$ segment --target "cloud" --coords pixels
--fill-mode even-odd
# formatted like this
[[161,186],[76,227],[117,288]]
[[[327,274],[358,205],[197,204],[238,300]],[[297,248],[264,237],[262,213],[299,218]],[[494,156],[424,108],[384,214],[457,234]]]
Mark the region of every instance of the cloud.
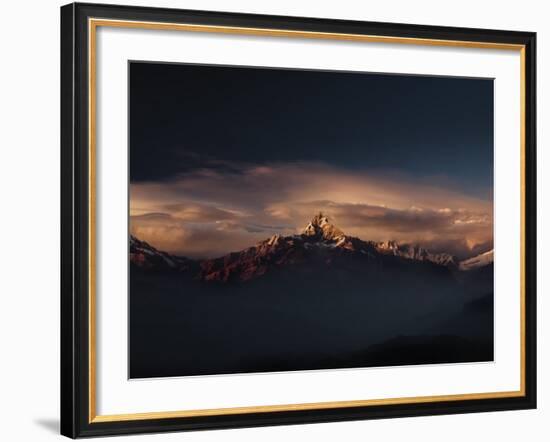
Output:
[[371,240],[393,239],[404,242],[418,242],[436,248],[445,245],[462,254],[480,245],[492,243],[492,201],[471,196],[451,187],[444,180],[424,178],[420,180],[403,174],[343,170],[326,164],[311,162],[294,163],[251,164],[233,163],[220,167],[202,167],[180,175],[176,179],[160,182],[143,182],[131,184],[131,227],[136,234],[160,248],[190,256],[215,256],[247,247],[275,233],[289,234],[300,230],[317,211],[324,211],[348,234]]
[[259,230],[255,231],[244,225],[228,222],[211,222],[205,223],[189,222],[169,214],[155,214],[130,216],[130,230],[133,235],[145,240],[160,249],[171,253],[194,258],[200,258],[216,256],[220,256],[231,251],[238,251],[265,238],[266,232]]
[[164,206],[164,209],[171,214],[183,221],[198,222],[204,222],[236,219],[239,215],[238,213],[211,206],[207,206],[194,203],[181,203],[177,204],[168,204]]
[[189,202],[163,205],[165,212],[146,212],[144,206],[140,203],[141,208],[130,216],[130,230],[132,234],[162,250],[172,253],[197,258],[220,256],[232,251],[238,251],[276,233],[292,234],[294,227],[282,224],[270,225],[260,224],[252,222],[253,218],[237,210],[233,211],[220,209],[215,207]]

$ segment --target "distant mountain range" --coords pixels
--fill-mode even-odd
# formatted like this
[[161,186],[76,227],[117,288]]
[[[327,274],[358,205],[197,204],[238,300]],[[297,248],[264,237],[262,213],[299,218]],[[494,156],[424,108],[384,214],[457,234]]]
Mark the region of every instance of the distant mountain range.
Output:
[[130,261],[135,268],[151,271],[165,271],[182,273],[194,280],[226,282],[244,282],[254,280],[277,272],[313,268],[317,271],[324,268],[336,270],[340,269],[361,271],[361,266],[401,267],[409,265],[421,266],[423,270],[445,268],[452,272],[466,272],[493,264],[493,249],[478,256],[461,261],[451,254],[445,253],[433,253],[419,245],[399,244],[394,241],[379,242],[367,241],[347,235],[337,227],[333,225],[325,215],[320,213],[312,219],[301,233],[289,236],[275,235],[249,248],[214,259],[195,260],[161,251],[133,236],[130,237]]

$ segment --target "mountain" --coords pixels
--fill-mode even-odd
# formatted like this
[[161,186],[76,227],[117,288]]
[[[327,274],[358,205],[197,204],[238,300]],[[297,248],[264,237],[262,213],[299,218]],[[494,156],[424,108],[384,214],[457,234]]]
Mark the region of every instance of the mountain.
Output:
[[[417,245],[399,244],[394,241],[378,242],[366,241],[348,235],[330,222],[327,216],[319,212],[307,225],[300,234],[285,236],[277,234],[253,246],[238,252],[233,252],[218,258],[197,261],[160,251],[149,244],[134,237],[130,236],[130,261],[134,266],[146,270],[183,272],[197,280],[226,282],[233,281],[248,281],[282,269],[304,268],[308,266],[319,268],[354,267],[359,264],[358,272],[362,271],[360,265],[373,262],[383,265],[396,265],[408,262],[440,266],[453,270],[470,270],[489,263],[489,254],[459,262],[453,255],[445,253],[433,253]],[[492,261],[492,250],[490,256]]]
[[477,256],[464,260],[459,263],[459,270],[467,271],[480,268],[494,263],[494,250],[490,250]]
[[208,281],[248,281],[280,269],[298,268],[302,270],[308,266],[337,269],[344,267],[350,268],[359,263],[375,262],[388,264],[395,261],[407,260],[447,266],[455,265],[455,259],[449,255],[432,254],[417,246],[401,246],[394,243],[377,243],[346,235],[342,230],[332,224],[325,215],[319,213],[308,224],[300,234],[288,236],[275,235],[247,249],[218,258],[201,261],[200,279]]
[[452,267],[458,266],[457,260],[453,255],[446,253],[432,253],[418,245],[405,244],[401,245],[393,241],[387,241],[376,244],[377,249],[380,253],[389,254],[402,257],[402,258],[420,261],[429,261],[441,265]]
[[192,260],[163,252],[134,237],[130,237],[130,377],[156,377],[249,372],[257,372],[449,362],[488,361],[493,359],[493,267],[488,265],[461,272],[459,263],[452,255],[436,254],[417,246],[367,241],[348,235],[332,224],[326,216],[319,214],[312,219],[300,233],[288,236],[274,235],[249,248],[214,259]]
[[146,242],[141,240],[130,234],[130,262],[138,268],[146,270],[161,271],[176,271],[185,272],[198,270],[198,263],[190,259],[183,257],[175,256],[165,252],[158,250]]

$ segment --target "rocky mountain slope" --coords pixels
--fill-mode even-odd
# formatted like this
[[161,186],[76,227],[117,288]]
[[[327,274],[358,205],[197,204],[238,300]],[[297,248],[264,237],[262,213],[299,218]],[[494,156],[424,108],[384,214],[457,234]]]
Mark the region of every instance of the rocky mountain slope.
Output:
[[140,240],[131,234],[129,243],[130,259],[131,264],[144,270],[157,271],[173,271],[186,272],[198,270],[198,262],[184,257],[177,256],[158,250],[146,242]]
[[459,269],[465,271],[476,269],[492,264],[494,261],[494,250],[490,250],[477,256],[467,259],[459,263]]
[[361,272],[361,265],[405,266],[409,263],[417,265],[424,264],[424,268],[443,267],[448,269],[465,271],[492,263],[492,251],[471,259],[460,262],[451,254],[443,253],[433,253],[417,245],[399,244],[394,241],[379,242],[367,241],[347,235],[337,227],[333,225],[325,215],[318,213],[299,234],[289,236],[275,235],[253,246],[238,252],[234,252],[218,258],[196,261],[183,257],[174,256],[156,249],[147,243],[132,236],[130,240],[130,261],[138,268],[150,270],[183,272],[196,279],[205,281],[240,282],[256,279],[270,273],[293,268],[304,268],[308,267],[337,269],[342,268],[356,268]]

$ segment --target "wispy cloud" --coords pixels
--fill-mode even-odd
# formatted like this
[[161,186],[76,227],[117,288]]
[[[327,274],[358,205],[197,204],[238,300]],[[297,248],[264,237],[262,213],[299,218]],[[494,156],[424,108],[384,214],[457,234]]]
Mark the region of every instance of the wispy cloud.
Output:
[[456,253],[465,254],[474,247],[492,242],[492,201],[473,197],[460,192],[439,179],[414,179],[402,174],[349,171],[318,163],[276,163],[260,165],[233,163],[220,168],[216,165],[202,167],[181,175],[171,181],[135,183],[131,185],[131,229],[135,234],[165,250],[190,256],[214,256],[244,248],[274,233],[288,234],[302,228],[315,212],[323,210],[347,233],[364,239],[420,242],[429,246],[454,248]]

